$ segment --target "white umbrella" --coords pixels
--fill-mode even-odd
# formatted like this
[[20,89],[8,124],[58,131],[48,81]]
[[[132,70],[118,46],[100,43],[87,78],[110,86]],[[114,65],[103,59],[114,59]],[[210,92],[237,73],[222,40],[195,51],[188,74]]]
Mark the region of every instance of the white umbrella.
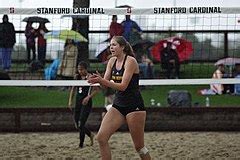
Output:
[[229,58],[225,58],[218,60],[215,64],[215,66],[222,65],[230,66],[234,66],[236,64],[240,64],[240,58],[235,58],[227,57]]
[[109,42],[101,42],[103,43],[99,43],[96,47],[95,57],[99,58],[101,61],[105,61],[108,59],[106,59],[109,53],[108,54]]

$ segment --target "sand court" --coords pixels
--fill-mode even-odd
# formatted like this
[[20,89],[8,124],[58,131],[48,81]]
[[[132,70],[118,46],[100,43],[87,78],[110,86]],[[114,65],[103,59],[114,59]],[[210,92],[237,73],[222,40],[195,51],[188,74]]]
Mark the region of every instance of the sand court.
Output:
[[[146,145],[150,151],[153,159],[188,159],[193,158],[200,159],[240,159],[240,133],[236,132],[147,132],[145,135],[145,139]],[[85,147],[82,149],[78,148],[79,141],[77,132],[66,133],[62,132],[63,133],[21,133],[17,134],[13,133],[0,133],[0,155],[1,159],[70,159],[94,160],[100,159],[100,154],[97,142],[95,141],[93,146],[90,146],[90,141],[87,136],[85,140]],[[134,160],[139,158],[133,147],[130,135],[128,132],[117,132],[110,138],[110,145],[112,149],[112,154],[113,160]]]

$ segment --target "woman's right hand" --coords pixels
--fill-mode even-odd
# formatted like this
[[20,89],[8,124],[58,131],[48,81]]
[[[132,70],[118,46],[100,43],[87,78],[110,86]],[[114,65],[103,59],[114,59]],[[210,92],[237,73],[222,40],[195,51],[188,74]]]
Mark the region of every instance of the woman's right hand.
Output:
[[89,76],[87,80],[89,82],[87,83],[93,84],[100,83],[101,84],[102,79],[101,75],[97,72]]
[[94,75],[89,76],[87,80],[88,83],[93,84],[99,83],[100,79],[100,76],[96,74],[92,74]]

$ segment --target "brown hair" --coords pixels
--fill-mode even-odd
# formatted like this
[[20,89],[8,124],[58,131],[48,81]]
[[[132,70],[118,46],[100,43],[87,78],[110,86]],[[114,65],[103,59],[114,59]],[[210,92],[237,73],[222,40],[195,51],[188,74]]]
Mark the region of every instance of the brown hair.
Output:
[[111,39],[115,39],[116,41],[119,45],[124,47],[124,48],[123,52],[130,56],[135,57],[135,55],[133,51],[132,47],[126,39],[122,36],[115,36]]

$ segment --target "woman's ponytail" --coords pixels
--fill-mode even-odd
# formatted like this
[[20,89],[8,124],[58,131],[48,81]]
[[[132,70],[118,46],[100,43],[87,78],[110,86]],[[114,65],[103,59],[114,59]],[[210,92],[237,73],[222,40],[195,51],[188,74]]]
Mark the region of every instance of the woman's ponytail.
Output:
[[135,57],[135,55],[133,51],[132,47],[129,42],[126,42],[126,45],[123,51],[128,55],[134,57]]

